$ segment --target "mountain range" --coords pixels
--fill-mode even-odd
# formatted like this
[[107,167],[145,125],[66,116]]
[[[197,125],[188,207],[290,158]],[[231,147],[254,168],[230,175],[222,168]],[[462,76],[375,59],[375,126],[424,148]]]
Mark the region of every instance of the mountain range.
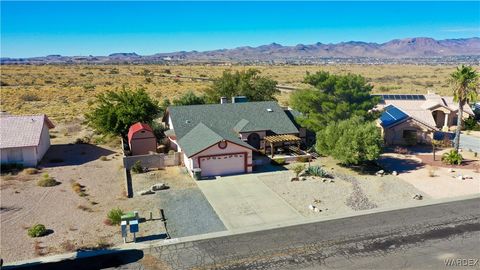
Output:
[[159,53],[151,55],[139,55],[135,53],[114,53],[107,56],[71,56],[51,55],[42,57],[20,58],[1,58],[1,64],[29,63],[34,64],[59,63],[158,63],[171,61],[176,62],[213,62],[217,61],[238,62],[264,62],[287,61],[312,61],[331,58],[342,59],[370,58],[379,59],[406,59],[419,58],[423,59],[432,58],[472,56],[480,56],[480,37],[437,40],[425,37],[412,38],[397,39],[382,43],[353,41],[330,44],[317,43],[308,45],[300,44],[293,46],[285,46],[275,43],[255,47],[247,46],[230,49],[222,49],[207,51],[182,51],[167,53]]

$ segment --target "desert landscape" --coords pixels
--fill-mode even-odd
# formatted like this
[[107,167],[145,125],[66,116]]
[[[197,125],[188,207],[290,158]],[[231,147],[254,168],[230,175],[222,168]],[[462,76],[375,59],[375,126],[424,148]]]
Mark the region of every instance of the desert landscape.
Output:
[[[450,89],[446,79],[456,66],[438,65],[379,65],[337,64],[339,65],[303,66],[288,65],[282,66],[249,66],[179,65],[175,66],[163,65],[2,65],[1,84],[1,110],[14,114],[26,114],[45,113],[55,122],[68,122],[81,120],[84,114],[92,104],[95,96],[108,90],[118,90],[124,87],[132,89],[140,87],[145,88],[150,95],[160,102],[164,99],[177,97],[190,90],[201,94],[212,82],[207,80],[218,77],[226,70],[246,70],[250,68],[255,68],[261,71],[263,76],[268,76],[277,81],[279,85],[300,88],[308,87],[302,82],[306,73],[322,70],[337,74],[355,73],[364,76],[374,86],[373,93],[425,93],[430,89],[441,95],[450,95]],[[277,98],[282,105],[288,105],[289,92],[282,92]]]

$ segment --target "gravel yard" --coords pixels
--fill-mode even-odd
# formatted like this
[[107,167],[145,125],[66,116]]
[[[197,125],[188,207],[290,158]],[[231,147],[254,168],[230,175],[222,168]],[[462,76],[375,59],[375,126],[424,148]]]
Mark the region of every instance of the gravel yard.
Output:
[[172,238],[188,236],[226,230],[225,227],[203,194],[198,187],[180,190],[170,191],[166,193],[162,193],[159,197],[167,219],[167,226],[169,234]]
[[[257,177],[299,212],[306,217],[318,216],[325,216],[349,213],[357,211],[375,208],[400,206],[412,202],[414,195],[419,194],[423,195],[424,200],[430,199],[429,196],[421,192],[412,185],[395,176],[390,175],[386,175],[382,177],[371,175],[362,175],[343,167],[336,165],[332,160],[325,158],[321,158],[312,164],[320,164],[330,172],[334,177],[331,182],[328,178],[325,182],[319,177],[306,177],[304,181],[290,181],[294,174],[291,172],[284,172],[280,174],[270,174],[262,175]],[[322,211],[316,212],[311,210],[308,205],[312,205]]]

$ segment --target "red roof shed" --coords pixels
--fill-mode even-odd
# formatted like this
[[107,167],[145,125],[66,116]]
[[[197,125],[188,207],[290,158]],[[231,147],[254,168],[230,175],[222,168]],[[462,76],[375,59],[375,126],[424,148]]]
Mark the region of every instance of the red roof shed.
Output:
[[150,152],[155,152],[157,146],[156,142],[156,138],[151,127],[147,124],[138,122],[133,125],[129,128],[128,137],[128,142],[132,155],[144,155]]

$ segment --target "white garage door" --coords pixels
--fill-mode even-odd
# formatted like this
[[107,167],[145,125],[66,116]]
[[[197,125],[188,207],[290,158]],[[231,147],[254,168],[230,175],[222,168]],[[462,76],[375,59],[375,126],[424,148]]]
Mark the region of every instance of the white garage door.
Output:
[[240,173],[245,173],[245,154],[236,154],[230,155],[226,155],[217,156],[211,157],[200,157],[200,167],[202,171],[202,176],[216,176],[233,174]]

